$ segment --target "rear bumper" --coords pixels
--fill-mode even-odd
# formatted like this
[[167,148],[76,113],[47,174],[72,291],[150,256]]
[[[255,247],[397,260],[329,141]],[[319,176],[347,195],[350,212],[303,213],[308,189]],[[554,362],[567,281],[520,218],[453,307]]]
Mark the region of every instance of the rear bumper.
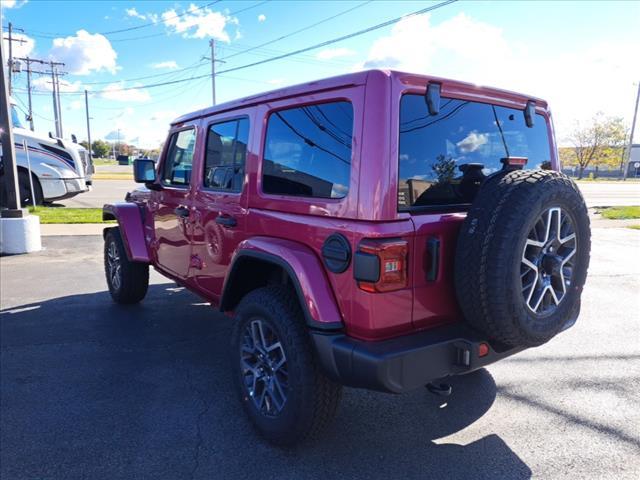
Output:
[[[434,380],[449,376],[468,373],[523,350],[524,348],[503,349],[489,343],[474,331],[462,324],[455,324],[384,341],[372,342],[360,341],[340,333],[310,332],[320,361],[327,375],[343,385],[374,390],[399,393],[423,386]],[[480,358],[479,349],[481,343],[487,343],[489,347],[488,353]]]

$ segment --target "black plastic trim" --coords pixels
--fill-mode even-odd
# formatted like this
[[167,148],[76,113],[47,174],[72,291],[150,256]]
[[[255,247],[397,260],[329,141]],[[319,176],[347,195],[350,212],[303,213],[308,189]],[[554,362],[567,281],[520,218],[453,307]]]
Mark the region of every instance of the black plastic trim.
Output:
[[424,213],[442,213],[463,212],[467,212],[471,207],[471,203],[464,203],[460,204],[450,204],[448,205],[444,204],[430,205],[414,206],[410,206],[402,207],[398,208],[398,212],[405,213],[415,214]]
[[[327,375],[335,381],[347,386],[394,393],[402,393],[425,385],[435,380],[453,375],[466,374],[523,350],[524,347],[507,349],[499,351],[465,324],[458,323],[387,340],[372,342],[357,340],[342,333],[310,332],[321,365]],[[482,358],[478,356],[479,343],[486,343],[490,345],[488,354]]]
[[427,240],[427,248],[429,255],[430,266],[427,272],[427,281],[436,281],[438,276],[440,263],[440,239],[432,237]]
[[378,282],[380,275],[380,260],[378,256],[363,252],[357,251],[354,257],[354,267],[353,271],[355,280],[360,281],[374,283]]
[[334,332],[343,328],[343,324],[341,320],[326,322],[319,322],[313,319],[309,313],[299,281],[295,272],[291,266],[281,258],[267,253],[245,250],[237,254],[233,264],[229,272],[229,276],[220,300],[220,305],[219,309],[223,312],[231,309],[229,303],[230,290],[230,285],[233,285],[234,277],[236,269],[239,264],[238,259],[249,257],[272,263],[284,269],[292,280],[299,302],[304,314],[306,324],[311,328],[315,330],[330,331]]

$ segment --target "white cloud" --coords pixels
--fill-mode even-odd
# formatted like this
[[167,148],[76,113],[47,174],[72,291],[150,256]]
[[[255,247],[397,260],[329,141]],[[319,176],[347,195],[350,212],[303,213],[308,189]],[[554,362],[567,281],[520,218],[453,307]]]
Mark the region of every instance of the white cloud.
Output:
[[138,13],[136,9],[137,8],[132,7],[132,8],[125,9],[127,16],[137,18],[144,20],[146,20],[147,16],[143,14]]
[[177,69],[178,67],[176,61],[172,60],[168,61],[165,61],[152,64],[151,65],[152,68],[157,69]]
[[266,21],[267,16],[263,14],[259,14],[257,18],[259,22],[263,22]]
[[489,134],[485,133],[480,133],[480,134],[476,131],[472,131],[462,140],[455,144],[462,153],[469,153],[473,152],[477,150],[483,145],[487,143],[489,139]]
[[102,91],[101,96],[106,99],[115,101],[128,102],[146,102],[152,98],[147,90],[138,88],[124,89],[129,87],[125,86],[123,82],[116,82],[106,86]]
[[84,30],[79,30],[75,36],[71,36],[64,38],[57,38],[53,40],[53,46],[50,52],[50,56],[53,60],[65,63],[65,70],[72,74],[81,75],[87,75],[93,72],[98,72],[104,70],[115,73],[118,68],[116,63],[117,55],[111,44],[107,38],[100,34],[91,34]]
[[[13,57],[25,57],[31,54],[35,47],[35,40],[31,38],[24,34],[18,33],[13,33],[12,38],[23,41],[12,41],[12,53]],[[3,46],[5,54],[9,53],[8,52],[8,40],[5,32],[3,39]]]
[[[435,26],[431,25],[429,14],[406,17],[392,28],[390,35],[377,39],[372,45],[368,58],[364,64],[364,68],[394,68],[420,73],[424,73],[435,64],[441,68],[446,67],[453,63],[457,64],[462,60],[473,62],[474,66],[488,62],[492,65],[500,63],[509,52],[509,46],[502,35],[502,30],[492,25],[475,20],[462,13]],[[451,56],[452,60],[442,62]]]
[[29,1],[27,0],[2,0],[2,7],[6,9],[16,8],[20,8],[25,5]]
[[66,109],[69,110],[79,110],[85,107],[84,101],[78,100],[72,100],[69,104]]
[[185,38],[200,38],[211,37],[225,42],[229,42],[230,38],[226,28],[229,24],[238,25],[237,19],[223,15],[223,13],[214,11],[208,8],[199,8],[192,3],[187,10],[188,14],[178,17],[175,9],[171,9],[163,12],[161,16],[165,25],[171,32],[181,34]]
[[350,49],[341,47],[339,48],[327,49],[319,51],[316,55],[317,60],[330,60],[341,57],[350,56],[354,55],[356,52]]
[[153,113],[149,119],[152,121],[167,122],[172,120],[180,116],[175,111],[171,110],[161,110]]
[[[528,46],[506,38],[501,28],[475,19],[463,13],[435,25],[428,14],[408,17],[397,23],[388,35],[379,38],[372,43],[367,59],[354,68],[388,68],[461,80],[477,84],[503,88],[543,98],[548,101],[553,114],[558,138],[560,143],[576,119],[585,120],[590,118],[600,110],[607,115],[625,116],[629,121],[633,110],[634,82],[640,73],[639,62],[630,62],[628,58],[636,58],[640,47],[640,41],[616,44],[596,38],[584,42],[584,48],[565,53],[535,51],[535,46]],[[602,85],[606,85],[606,94],[594,95]]]
[[[65,93],[79,92],[83,88],[81,81],[70,82],[60,77],[59,79],[60,92]],[[50,76],[42,76],[35,78],[32,82],[33,86],[40,90],[44,90],[51,91],[53,90]]]

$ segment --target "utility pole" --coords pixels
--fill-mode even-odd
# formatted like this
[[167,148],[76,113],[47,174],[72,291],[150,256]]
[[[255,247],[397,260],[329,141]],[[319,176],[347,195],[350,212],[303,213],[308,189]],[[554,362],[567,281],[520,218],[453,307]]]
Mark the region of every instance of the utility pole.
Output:
[[624,168],[623,176],[623,180],[626,180],[628,174],[629,166],[628,164],[633,146],[633,142],[634,132],[636,124],[638,112],[638,108],[640,101],[640,82],[639,80],[635,104],[634,112],[630,134],[628,151],[625,153],[623,149],[623,158],[627,161],[623,161],[623,170]]
[[[65,72],[59,72],[57,69],[58,66],[64,66],[64,63],[26,57],[15,58],[26,63],[27,77],[28,100],[30,127],[33,132],[34,126],[32,103],[31,80],[31,74],[34,73],[44,75],[51,75],[51,80],[53,96],[53,107],[56,129],[56,135],[62,138],[61,118],[59,114],[60,110],[59,106],[60,102],[59,95],[59,81],[57,81],[57,76]],[[50,66],[50,71],[45,71],[33,70],[32,65],[33,63]]]
[[84,94],[85,92],[85,98],[86,120],[87,126],[88,148],[88,165],[92,164],[91,163],[92,155],[92,147],[90,129],[89,103],[88,102],[88,93],[86,89],[85,88]]
[[61,137],[60,132],[60,125],[58,115],[57,99],[58,100],[56,93],[56,78],[54,67],[51,63],[51,72],[52,90],[53,108],[55,129],[57,137]]
[[[14,30],[13,26],[10,21],[8,24],[8,37],[2,37],[8,40],[8,60],[6,64],[8,67],[8,86],[9,96],[12,92],[12,86],[13,64],[13,42],[23,43],[27,42],[23,39],[13,38],[13,34]],[[14,29],[23,33],[24,31],[21,29]]]
[[8,79],[10,75],[11,68],[6,60],[2,43],[0,41],[0,91],[1,95],[0,108],[0,144],[1,156],[4,167],[3,181],[5,182],[7,196],[6,203],[7,209],[2,209],[1,214],[2,218],[21,218],[25,215],[21,208],[20,197],[18,191],[18,176],[15,156],[14,141],[10,110],[10,102],[8,92]]
[[215,77],[216,75],[215,70],[215,40],[212,38],[209,43],[210,43],[211,53],[211,71],[212,93],[212,103],[215,107],[216,103],[216,98]]
[[31,74],[30,61],[29,57],[26,58],[27,68],[27,82],[28,102],[29,120],[30,126],[30,130],[34,132],[34,125],[32,105],[31,79]]
[[59,74],[57,67],[54,68],[55,74],[56,89],[57,103],[58,110],[59,132],[58,137],[63,138],[63,129],[61,109],[60,91]]
[[13,94],[12,93],[12,75],[13,65],[12,46],[13,40],[12,36],[13,30],[12,22],[8,22],[8,47],[9,51],[8,66],[8,87],[9,95]]

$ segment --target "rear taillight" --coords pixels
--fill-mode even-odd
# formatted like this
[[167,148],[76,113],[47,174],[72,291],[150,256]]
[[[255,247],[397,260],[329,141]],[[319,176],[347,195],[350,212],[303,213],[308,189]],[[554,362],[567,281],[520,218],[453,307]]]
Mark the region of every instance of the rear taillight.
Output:
[[408,268],[407,261],[408,243],[403,240],[366,240],[360,243],[354,259],[354,276],[362,290],[373,293],[378,292],[387,292],[407,287],[407,272]]

